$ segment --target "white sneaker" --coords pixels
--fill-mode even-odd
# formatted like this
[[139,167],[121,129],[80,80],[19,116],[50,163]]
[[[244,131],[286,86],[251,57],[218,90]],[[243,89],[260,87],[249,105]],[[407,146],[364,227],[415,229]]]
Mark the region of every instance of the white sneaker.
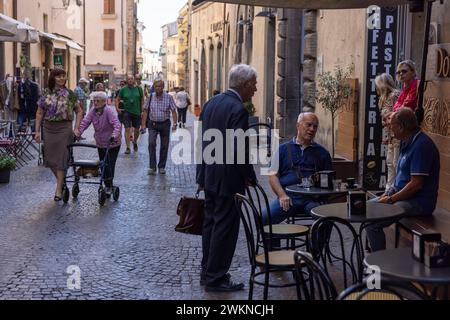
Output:
[[159,169],[159,173],[162,175],[165,175],[166,174],[166,170],[164,169]]
[[157,171],[156,169],[149,169],[148,171],[148,175],[156,175]]

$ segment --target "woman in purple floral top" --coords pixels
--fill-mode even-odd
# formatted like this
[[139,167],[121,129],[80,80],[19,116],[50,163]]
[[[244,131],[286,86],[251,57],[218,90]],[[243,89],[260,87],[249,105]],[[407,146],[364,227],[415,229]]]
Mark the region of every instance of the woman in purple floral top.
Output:
[[57,180],[57,183],[54,200],[57,202],[61,201],[62,194],[64,183],[65,173],[68,167],[69,155],[67,146],[73,142],[74,134],[73,128],[74,112],[76,112],[76,122],[75,127],[78,131],[83,114],[83,110],[78,103],[76,95],[70,90],[66,88],[66,72],[61,69],[54,69],[50,75],[48,85],[49,89],[44,92],[38,103],[38,108],[36,116],[36,133],[35,138],[38,143],[42,140],[41,133],[41,125],[43,122],[44,154],[44,165],[51,169]]
[[122,127],[117,115],[112,108],[106,105],[108,97],[105,92],[96,91],[92,95],[94,106],[88,113],[81,123],[79,131],[75,131],[76,137],[81,137],[85,130],[92,124],[95,131],[94,137],[98,148],[99,157],[102,162],[105,159],[108,146],[109,149],[105,171],[104,181],[106,186],[105,190],[107,194],[111,193],[113,186],[113,181],[115,173],[115,167],[121,144],[121,135]]

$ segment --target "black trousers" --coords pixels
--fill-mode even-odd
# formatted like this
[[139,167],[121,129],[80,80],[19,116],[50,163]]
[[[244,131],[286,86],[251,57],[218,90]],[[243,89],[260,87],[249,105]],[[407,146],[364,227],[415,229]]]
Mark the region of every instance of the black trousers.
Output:
[[217,284],[224,280],[226,275],[229,270],[235,251],[239,232],[240,220],[239,214],[235,206],[235,202],[233,197],[223,197],[207,191],[205,193],[205,214],[202,239],[203,250],[202,271],[202,277],[208,285],[212,285]]
[[163,122],[148,121],[149,135],[149,145],[150,169],[156,169],[157,163],[156,155],[157,139],[158,135],[160,135],[161,143],[160,150],[160,154],[158,166],[159,169],[165,169],[167,161],[169,148],[171,124],[170,120]]
[[178,123],[186,124],[187,114],[187,109],[189,108],[185,107],[187,108],[177,108],[178,114]]
[[[113,187],[113,181],[115,174],[115,167],[118,156],[120,150],[120,146],[117,146],[117,147],[109,149],[108,160],[107,158],[106,165],[104,175],[104,180],[105,186],[109,188]],[[98,152],[100,160],[103,161],[106,155],[106,148],[98,148]]]

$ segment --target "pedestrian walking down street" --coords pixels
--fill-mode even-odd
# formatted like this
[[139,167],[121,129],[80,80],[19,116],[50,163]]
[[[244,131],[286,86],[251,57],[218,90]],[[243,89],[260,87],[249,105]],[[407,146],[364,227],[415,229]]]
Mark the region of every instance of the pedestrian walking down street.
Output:
[[[249,162],[249,146],[246,144],[246,160],[244,164],[238,164],[237,157],[238,143],[235,139],[230,147],[234,147],[235,158],[233,163],[226,163],[225,159],[217,159],[211,164],[206,164],[205,157],[197,169],[197,181],[199,190],[205,190],[205,213],[202,238],[203,254],[201,277],[200,285],[206,285],[206,291],[235,291],[244,289],[244,284],[233,282],[228,272],[233,258],[239,233],[240,217],[235,204],[234,197],[236,193],[245,194],[246,185],[255,185],[256,177],[253,167]],[[249,113],[244,106],[245,102],[250,101],[256,91],[257,75],[255,69],[247,65],[241,64],[232,67],[229,74],[229,90],[214,97],[206,103],[200,116],[203,127],[202,138],[206,131],[212,129],[219,130],[224,138],[228,136],[226,130],[248,130]],[[202,144],[202,154],[212,141],[207,141]],[[222,155],[226,154],[227,147],[224,142]]]
[[187,112],[188,108],[191,104],[190,96],[189,95],[182,86],[175,96],[175,101],[177,106],[178,118],[178,122],[179,128],[185,128],[186,126]]
[[89,89],[87,86],[89,85],[89,81],[85,78],[81,78],[78,85],[74,90],[75,95],[76,93],[77,98],[81,105],[83,109],[83,116],[86,115],[87,111],[87,107],[89,96]]
[[68,168],[69,152],[67,146],[73,142],[74,134],[72,126],[74,110],[76,114],[75,133],[79,128],[83,115],[83,109],[74,92],[66,88],[66,72],[61,69],[55,69],[50,73],[48,85],[49,90],[44,92],[38,103],[38,109],[36,115],[36,130],[35,139],[39,144],[41,141],[41,124],[44,119],[43,130],[45,140],[44,145],[44,165],[51,169],[57,180],[57,184],[54,199],[57,202],[61,202],[65,176],[65,172]]
[[[159,174],[165,174],[169,148],[171,127],[174,132],[177,128],[177,120],[176,105],[174,100],[170,94],[164,92],[165,83],[161,80],[156,80],[154,83],[155,92],[149,98],[144,108],[141,123],[141,130],[145,132],[145,128],[148,128],[149,134],[149,160],[150,164],[148,174],[151,175],[156,175],[158,166]],[[160,150],[159,162],[157,166],[156,148],[158,135],[160,135],[161,145]],[[171,126],[170,116],[172,115],[173,126]]]
[[20,82],[18,87],[19,97],[19,101],[20,109],[18,113],[17,122],[19,131],[22,131],[24,123],[28,122],[31,127],[32,132],[35,132],[35,118],[37,110],[37,103],[40,97],[40,89],[38,84],[30,79],[26,73],[24,77]]
[[108,147],[110,148],[107,159],[104,180],[106,188],[105,193],[110,194],[114,185],[113,182],[115,174],[115,167],[121,144],[121,125],[116,114],[114,113],[112,108],[107,105],[107,95],[105,92],[97,91],[92,94],[94,106],[88,113],[81,123],[79,130],[75,130],[76,137],[81,137],[87,128],[92,124],[93,124],[95,132],[94,136],[98,150],[99,157],[102,162],[105,158]]
[[[123,118],[123,123],[125,127],[125,139],[127,148],[125,154],[130,154],[131,152],[130,147],[131,141],[131,137],[133,134],[133,142],[134,152],[138,152],[138,146],[137,142],[140,134],[139,129],[140,130],[142,109],[144,105],[144,94],[142,88],[136,85],[135,78],[132,74],[127,77],[127,85],[120,90],[119,95],[116,99],[116,107],[118,112]],[[123,109],[121,108],[121,104],[123,105]],[[131,132],[133,128],[135,132]]]
[[[120,91],[120,90],[126,86],[126,81],[122,80],[119,85],[118,89],[115,91],[113,96],[112,99],[114,102],[115,107],[117,112],[119,121],[123,124],[124,123],[123,118],[123,113],[124,107],[122,102],[117,103],[117,98],[119,97]],[[121,111],[122,109],[122,113]]]

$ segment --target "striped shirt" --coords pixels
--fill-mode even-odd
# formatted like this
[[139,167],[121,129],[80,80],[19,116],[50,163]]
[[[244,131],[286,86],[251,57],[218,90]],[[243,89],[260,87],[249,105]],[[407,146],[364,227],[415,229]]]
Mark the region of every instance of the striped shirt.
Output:
[[162,97],[157,97],[155,92],[152,94],[145,105],[145,110],[149,112],[149,117],[150,121],[161,122],[166,121],[170,119],[171,112],[176,112],[176,105],[174,100],[172,96],[164,92]]

